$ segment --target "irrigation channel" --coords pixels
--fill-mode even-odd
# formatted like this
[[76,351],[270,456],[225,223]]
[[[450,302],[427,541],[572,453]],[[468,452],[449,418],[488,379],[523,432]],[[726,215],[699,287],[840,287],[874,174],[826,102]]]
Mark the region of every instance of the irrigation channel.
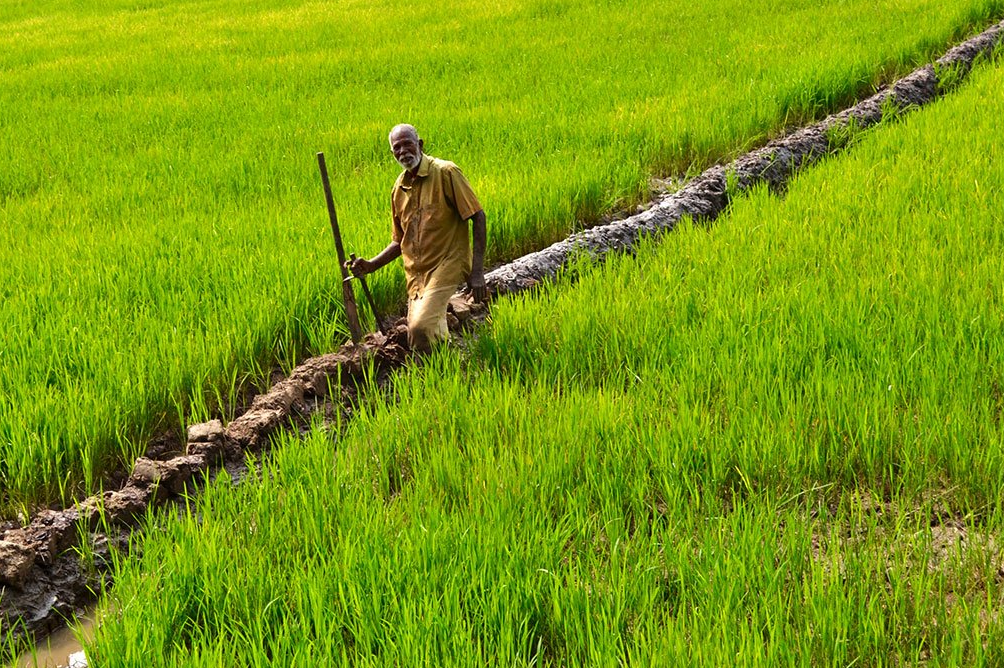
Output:
[[[90,497],[71,509],[42,511],[23,527],[0,525],[0,647],[12,647],[23,640],[44,638],[93,605],[101,588],[109,586],[114,554],[140,548],[132,538],[142,517],[154,508],[183,512],[202,481],[226,474],[238,483],[244,475],[247,455],[265,451],[273,434],[280,429],[305,429],[318,413],[329,420],[350,415],[359,391],[375,380],[379,387],[397,370],[411,363],[400,319],[387,335],[369,333],[359,345],[348,343],[335,352],[308,359],[251,402],[249,409],[225,426],[218,420],[189,426],[186,442],[151,448],[121,488]],[[1004,36],[1004,20],[859,103],[816,124],[796,130],[725,165],[714,166],[633,216],[589,229],[489,272],[485,279],[493,297],[525,291],[557,275],[583,254],[598,262],[609,252],[629,252],[640,238],[671,230],[684,216],[711,222],[727,208],[732,198],[762,184],[778,192],[801,169],[847,147],[854,132],[928,104],[963,82],[977,58],[989,56]],[[485,318],[487,308],[458,293],[450,303],[450,327],[461,334]],[[66,656],[81,649],[72,643],[60,645]],[[49,658],[68,666],[67,656]]]

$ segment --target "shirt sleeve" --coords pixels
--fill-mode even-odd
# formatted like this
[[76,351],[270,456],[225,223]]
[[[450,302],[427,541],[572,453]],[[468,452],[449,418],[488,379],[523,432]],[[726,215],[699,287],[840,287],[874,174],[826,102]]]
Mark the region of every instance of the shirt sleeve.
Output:
[[462,220],[466,220],[482,210],[482,206],[473,191],[468,181],[459,168],[452,164],[445,172],[444,186],[451,201]]

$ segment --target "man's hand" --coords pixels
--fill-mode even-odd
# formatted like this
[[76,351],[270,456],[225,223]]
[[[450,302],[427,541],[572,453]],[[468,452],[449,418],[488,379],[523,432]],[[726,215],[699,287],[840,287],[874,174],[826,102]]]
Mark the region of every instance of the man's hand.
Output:
[[358,258],[354,261],[346,261],[345,268],[349,271],[356,277],[360,277],[372,272],[376,269],[372,261],[362,258]]
[[488,295],[485,281],[483,271],[478,271],[474,270],[470,275],[467,281],[468,288],[471,292],[475,302],[484,302]]

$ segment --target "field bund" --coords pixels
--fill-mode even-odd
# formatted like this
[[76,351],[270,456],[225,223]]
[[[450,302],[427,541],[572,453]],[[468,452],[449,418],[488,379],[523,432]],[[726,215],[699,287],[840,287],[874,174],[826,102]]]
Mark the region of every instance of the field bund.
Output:
[[[1004,8],[991,0],[804,4],[730,1],[704,5],[678,0],[596,4],[512,1],[486,9],[480,2],[454,2],[392,10],[355,3],[152,2],[4,4],[0,14],[0,279],[0,516],[24,518],[40,507],[82,499],[128,470],[156,434],[180,437],[185,422],[235,414],[232,402],[245,387],[266,387],[274,362],[287,370],[306,356],[326,352],[343,339],[336,273],[313,155],[321,149],[327,154],[350,251],[375,252],[388,238],[387,193],[397,170],[386,149],[386,129],[400,120],[412,120],[428,135],[430,151],[461,163],[489,211],[490,253],[495,264],[550,243],[613,210],[629,208],[646,197],[649,176],[694,173],[809,118],[818,118],[921,62]],[[403,283],[399,268],[378,275],[374,289],[383,308],[396,304]],[[414,38],[401,38],[402,19],[415,28]]]

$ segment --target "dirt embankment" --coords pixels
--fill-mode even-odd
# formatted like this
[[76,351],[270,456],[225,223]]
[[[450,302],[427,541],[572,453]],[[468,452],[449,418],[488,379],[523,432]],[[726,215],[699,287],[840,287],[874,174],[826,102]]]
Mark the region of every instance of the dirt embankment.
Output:
[[[107,583],[112,548],[125,547],[139,518],[151,507],[174,503],[195,490],[202,480],[224,474],[239,476],[247,454],[261,451],[277,429],[304,426],[314,412],[349,411],[357,388],[369,377],[381,378],[408,363],[404,328],[399,323],[389,335],[371,334],[359,345],[346,344],[339,351],[307,360],[268,392],[255,398],[248,410],[224,427],[218,420],[189,427],[187,442],[140,459],[122,487],[87,499],[74,509],[42,511],[24,527],[0,525],[0,648],[16,637],[44,635],[93,602],[102,583]],[[608,252],[629,250],[642,237],[670,230],[684,216],[710,221],[722,213],[734,196],[762,183],[780,191],[796,172],[840,148],[850,126],[866,128],[891,113],[902,113],[935,100],[947,90],[944,81],[962,81],[977,57],[990,53],[1004,34],[1003,21],[866,100],[819,123],[795,131],[724,166],[714,166],[641,213],[607,225],[592,228],[490,272],[485,278],[494,296],[521,291],[553,277],[575,257],[584,253],[598,260]],[[451,304],[451,329],[458,330],[483,316],[484,310],[458,295]]]
[[519,291],[535,285],[540,281],[553,278],[576,257],[584,254],[598,260],[608,252],[629,250],[640,238],[670,230],[686,215],[698,220],[713,220],[727,208],[732,197],[761,184],[780,191],[795,173],[842,148],[851,129],[864,129],[877,123],[889,115],[901,114],[932,102],[964,79],[978,57],[988,55],[1002,39],[1004,26],[1001,22],[951,50],[933,64],[928,64],[857,104],[816,124],[795,131],[724,166],[714,166],[687,183],[678,191],[659,200],[644,212],[610,224],[588,229],[490,272],[485,279],[495,295]]
[[[335,352],[306,360],[267,392],[254,398],[248,410],[225,426],[218,419],[188,427],[186,442],[166,447],[160,442],[134,463],[132,472],[119,489],[92,496],[71,509],[42,511],[23,527],[0,527],[0,649],[21,637],[40,637],[61,626],[93,603],[102,586],[110,584],[112,549],[127,550],[132,532],[150,508],[176,505],[183,510],[185,497],[195,494],[203,482],[226,474],[236,482],[244,476],[247,456],[267,449],[271,436],[281,429],[307,429],[315,412],[332,419],[337,412],[350,413],[358,391],[373,379],[380,385],[390,373],[409,363],[405,322],[399,320],[387,335],[370,333],[357,345],[348,342]],[[469,297],[458,296],[451,300],[448,319],[452,331],[461,332],[488,312],[486,306],[472,303]]]

